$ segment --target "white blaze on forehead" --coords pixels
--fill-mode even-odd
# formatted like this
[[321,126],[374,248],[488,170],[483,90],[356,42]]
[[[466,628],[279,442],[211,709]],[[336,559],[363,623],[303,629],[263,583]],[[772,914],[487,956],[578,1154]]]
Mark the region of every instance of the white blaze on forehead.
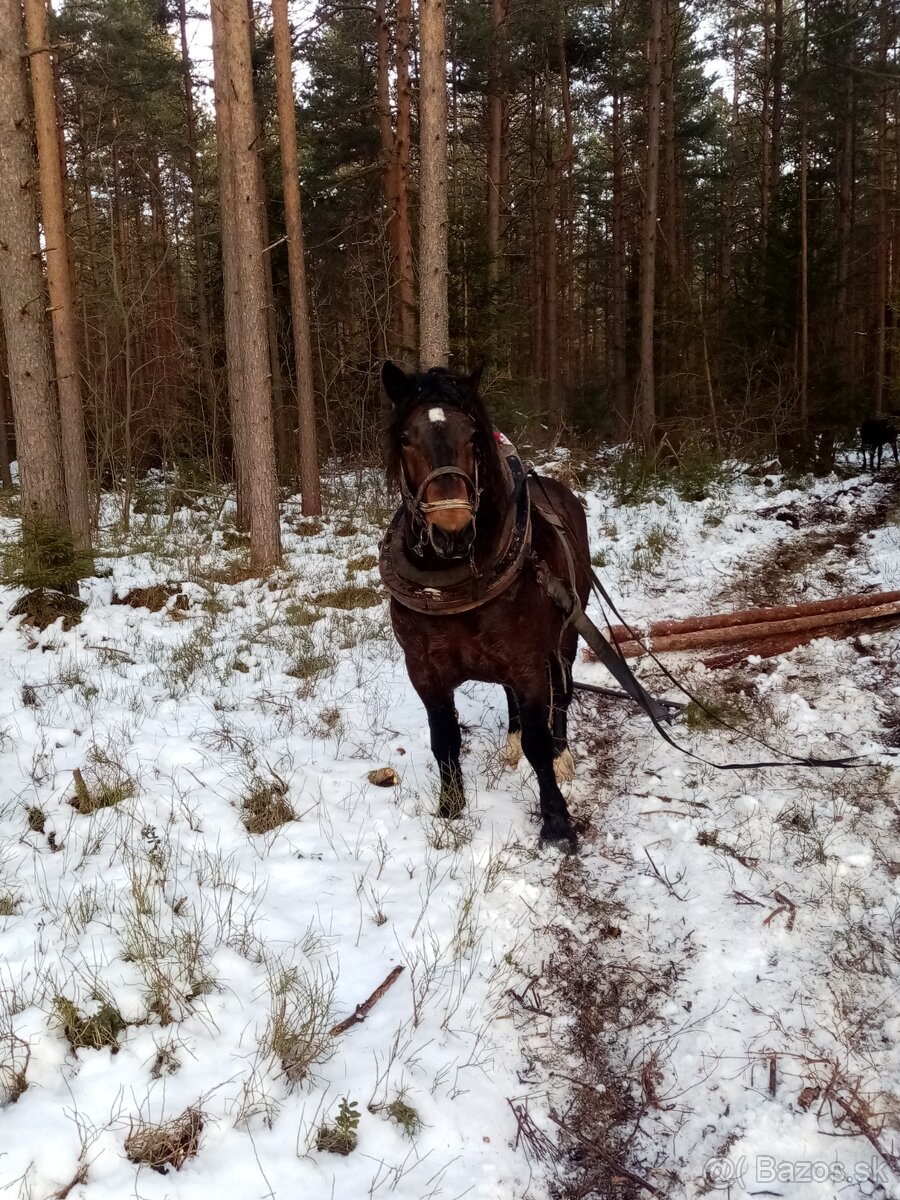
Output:
[[437,423],[441,423],[446,421],[444,410],[439,407],[434,407],[429,410],[428,415],[431,422]]

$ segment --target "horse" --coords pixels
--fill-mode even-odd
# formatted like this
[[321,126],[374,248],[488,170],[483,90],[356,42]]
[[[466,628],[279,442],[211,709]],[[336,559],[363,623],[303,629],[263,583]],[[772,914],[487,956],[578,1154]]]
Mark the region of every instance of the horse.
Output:
[[460,759],[461,734],[453,691],[470,679],[504,686],[508,707],[507,763],[516,766],[523,752],[535,773],[540,793],[541,843],[573,851],[578,840],[559,783],[573,778],[574,766],[568,743],[567,718],[578,635],[566,613],[541,585],[541,571],[548,571],[568,586],[581,608],[587,603],[591,573],[585,510],[570,489],[554,479],[511,470],[506,439],[496,432],[479,390],[480,370],[464,376],[443,368],[411,373],[388,361],[382,367],[382,383],[391,405],[384,441],[386,481],[403,499],[381,548],[381,574],[391,594],[390,615],[411,683],[425,707],[440,783],[438,815],[447,819],[461,815],[466,802]]
[[877,450],[877,467],[881,467],[884,445],[890,445],[892,449],[895,463],[899,463],[897,442],[898,431],[894,420],[884,417],[879,418],[868,418],[862,421],[860,428],[861,449],[864,469],[866,465],[867,451],[869,456],[871,470],[875,470],[875,456]]

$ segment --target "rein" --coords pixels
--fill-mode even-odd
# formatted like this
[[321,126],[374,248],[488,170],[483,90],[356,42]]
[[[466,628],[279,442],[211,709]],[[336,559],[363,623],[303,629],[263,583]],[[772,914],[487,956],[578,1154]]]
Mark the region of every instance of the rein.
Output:
[[[595,651],[602,644],[597,656],[621,685],[628,696],[639,704],[648,715],[657,732],[667,743],[684,755],[718,770],[740,770],[792,766],[842,769],[863,767],[857,756],[829,759],[794,755],[773,746],[763,739],[723,719],[692,693],[665,667],[650,649],[645,650],[670,683],[718,725],[749,740],[783,758],[772,761],[733,763],[721,763],[706,759],[677,742],[662,723],[672,718],[653,697],[642,687],[621,655],[584,614],[572,579],[572,589],[566,589],[541,560],[536,560],[536,570],[545,592],[563,609]],[[540,477],[532,468],[528,474],[537,481],[552,516],[538,509],[562,542],[571,572],[572,560],[565,534],[565,528],[548,495]],[[631,637],[640,642],[640,637],[624,619],[593,568],[589,567],[591,587],[601,604],[606,604]]]

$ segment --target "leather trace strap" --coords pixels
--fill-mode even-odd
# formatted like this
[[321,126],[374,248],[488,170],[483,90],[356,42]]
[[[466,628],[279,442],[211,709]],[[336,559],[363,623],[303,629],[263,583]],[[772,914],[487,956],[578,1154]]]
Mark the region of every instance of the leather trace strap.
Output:
[[[704,758],[677,742],[664,727],[664,722],[673,719],[668,711],[661,718],[659,712],[661,702],[654,700],[639,683],[626,662],[581,610],[577,595],[573,597],[551,572],[545,589],[551,596],[562,587],[568,607],[578,607],[577,628],[601,661],[628,694],[644,709],[660,736],[670,745],[684,755],[718,770],[737,770],[793,766],[843,769],[867,766],[856,756],[827,759],[810,756],[795,755],[778,749],[763,739],[723,719],[689,691],[660,661],[648,647],[646,652],[668,680],[689,700],[721,727],[739,735],[783,757],[773,760],[736,763],[722,763]],[[601,602],[605,604],[634,640],[641,642],[641,635],[632,629],[622,616],[594,570],[588,567],[592,588]],[[566,542],[566,532],[537,472],[531,471],[530,475],[536,479],[553,519],[542,506],[538,511],[556,531],[559,538]],[[584,630],[585,626],[592,632],[590,638]]]

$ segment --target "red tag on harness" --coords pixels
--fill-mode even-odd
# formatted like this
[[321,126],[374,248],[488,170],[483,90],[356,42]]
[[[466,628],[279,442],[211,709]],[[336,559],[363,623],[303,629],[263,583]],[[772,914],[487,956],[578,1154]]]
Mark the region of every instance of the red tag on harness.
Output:
[[508,446],[512,444],[508,438],[500,431],[494,430],[494,438],[499,444]]

